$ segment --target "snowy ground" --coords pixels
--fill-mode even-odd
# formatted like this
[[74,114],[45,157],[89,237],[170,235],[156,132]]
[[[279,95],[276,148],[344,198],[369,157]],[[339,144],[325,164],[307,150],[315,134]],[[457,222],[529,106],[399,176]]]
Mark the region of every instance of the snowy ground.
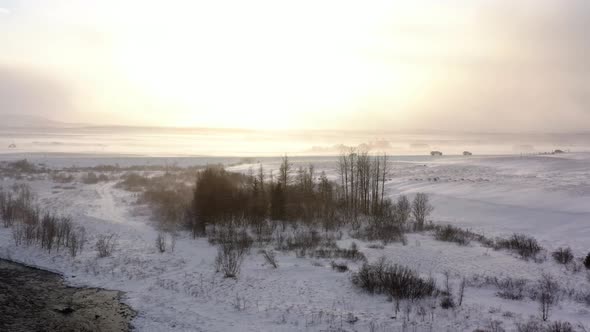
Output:
[[[213,263],[216,251],[205,239],[194,240],[187,234],[180,234],[174,252],[158,253],[154,243],[158,233],[146,215],[137,212],[133,194],[116,188],[114,181],[92,185],[77,183],[63,185],[42,178],[26,181],[32,186],[43,206],[65,215],[71,215],[75,222],[87,228],[89,243],[82,254],[73,259],[63,252],[49,254],[36,247],[15,247],[10,229],[0,228],[0,256],[62,273],[71,284],[122,290],[127,293],[125,301],[140,313],[133,323],[139,331],[312,331],[341,329],[351,331],[470,331],[487,326],[491,320],[501,320],[506,330],[513,330],[515,322],[521,322],[538,313],[538,305],[530,300],[514,301],[499,299],[493,287],[467,287],[464,306],[455,310],[432,309],[429,302],[413,304],[429,308],[426,318],[412,313],[407,321],[401,313],[394,319],[394,305],[383,296],[371,296],[353,287],[350,281],[350,273],[338,273],[330,268],[329,261],[295,257],[295,253],[277,253],[279,269],[272,269],[254,249],[246,259],[238,280],[226,279],[214,272]],[[390,196],[425,192],[431,195],[435,209],[432,219],[436,223],[450,223],[489,235],[503,235],[520,232],[535,236],[548,251],[567,244],[579,258],[590,250],[590,154],[566,154],[557,156],[429,157],[402,157],[394,159],[391,177],[386,188]],[[549,273],[559,278],[562,285],[579,290],[590,289],[590,282],[585,272],[573,273],[549,259],[541,264],[522,260],[505,251],[495,251],[473,243],[466,247],[436,241],[428,234],[409,234],[407,246],[397,243],[388,245],[383,249],[370,249],[367,243],[356,241],[371,262],[382,256],[442,280],[442,273],[449,271],[455,283],[460,276],[508,276],[536,280],[543,273]],[[590,307],[567,299],[561,302],[550,317],[590,327]],[[63,156],[53,160],[50,154],[39,161],[55,169],[75,165],[114,164],[128,165],[139,161],[116,157],[83,159]],[[112,257],[98,259],[92,245],[96,240],[96,234],[118,234],[118,247]],[[324,170],[332,177],[336,177],[334,158],[294,158],[297,164],[314,163],[319,171]],[[181,165],[207,163],[206,158],[176,161]],[[278,168],[277,159],[265,159],[267,169]],[[352,241],[345,235],[338,245],[346,248]],[[254,165],[232,166],[231,170],[246,171]],[[0,183],[5,188],[16,181],[5,177]],[[145,158],[142,163],[162,164]],[[357,317],[358,321],[349,324],[350,317]],[[357,265],[349,263],[353,271]]]

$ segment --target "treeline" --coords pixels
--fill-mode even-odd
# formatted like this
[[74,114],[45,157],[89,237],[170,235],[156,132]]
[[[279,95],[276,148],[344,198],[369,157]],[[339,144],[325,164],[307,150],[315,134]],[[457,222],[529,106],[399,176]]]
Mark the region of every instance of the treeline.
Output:
[[367,153],[350,150],[339,158],[339,182],[329,180],[325,172],[317,173],[313,165],[295,168],[287,156],[283,157],[277,175],[272,171],[266,172],[261,164],[256,170],[252,169],[246,174],[229,172],[218,166],[211,166],[198,173],[191,205],[187,210],[185,221],[195,236],[205,235],[207,228],[231,222],[251,226],[262,233],[264,227],[286,227],[290,224],[294,225],[299,222],[321,226],[326,230],[332,230],[350,224],[359,236],[380,238],[387,235],[392,240],[398,239],[404,230],[408,230],[410,217],[414,216],[413,226],[418,229],[422,229],[425,221],[432,208],[426,195],[418,194],[412,203],[403,195],[395,203],[386,197],[385,184],[389,175],[388,155],[372,156]]

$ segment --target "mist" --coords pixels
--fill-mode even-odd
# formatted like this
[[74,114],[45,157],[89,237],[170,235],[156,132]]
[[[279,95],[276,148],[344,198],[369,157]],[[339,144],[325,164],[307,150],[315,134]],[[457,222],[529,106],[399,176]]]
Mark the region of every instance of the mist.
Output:
[[[0,2],[0,43],[4,46],[0,59],[0,113],[42,117],[53,121],[128,126],[216,128],[359,131],[372,131],[377,140],[389,132],[417,133],[427,131],[545,134],[583,132],[590,128],[590,69],[588,32],[590,11],[587,1],[519,1],[453,1],[446,3],[426,1],[422,6],[371,2],[363,6],[350,2],[330,2],[318,7],[305,1],[289,6],[260,1],[243,8],[242,14],[226,11],[226,7],[181,1],[165,8],[152,1],[132,2],[122,6],[110,1],[84,6],[59,2]],[[165,22],[166,28],[153,28],[154,20]],[[312,145],[349,144],[318,141]],[[293,28],[306,21],[308,26]]]

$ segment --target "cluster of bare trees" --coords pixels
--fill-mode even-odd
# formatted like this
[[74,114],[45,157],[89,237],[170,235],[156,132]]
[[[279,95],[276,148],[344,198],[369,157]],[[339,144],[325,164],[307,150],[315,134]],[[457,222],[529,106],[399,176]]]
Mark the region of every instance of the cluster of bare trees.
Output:
[[319,224],[327,230],[351,223],[356,230],[363,220],[371,219],[373,223],[372,233],[381,233],[386,229],[397,232],[406,228],[407,221],[413,215],[416,230],[423,230],[425,221],[433,209],[426,194],[417,194],[412,202],[405,196],[400,196],[396,203],[385,197],[385,184],[389,175],[388,155],[370,155],[365,151],[350,150],[340,156],[338,166],[340,177],[340,183],[330,181],[324,171],[318,174],[313,165],[294,167],[287,156],[283,157],[276,178],[272,172],[266,172],[261,164],[245,174],[228,172],[219,166],[211,166],[198,173],[191,206],[188,210],[187,221],[195,236],[204,235],[208,226],[236,222],[253,227],[258,234],[268,232],[268,227],[280,225],[284,228],[291,222],[303,222],[307,224]]
[[385,184],[389,171],[387,155],[377,156],[371,156],[366,150],[362,151],[358,151],[354,148],[350,148],[342,152],[338,160],[338,168],[342,191],[343,201],[347,212],[351,217],[355,219],[361,214],[369,215],[382,213],[382,209],[385,199]]
[[209,167],[198,174],[193,196],[192,205],[190,210],[189,223],[195,236],[205,234],[206,225],[226,224],[231,221],[237,221],[244,222],[256,228],[266,224],[266,220],[278,221],[284,226],[291,221],[300,221],[311,223],[320,220],[330,222],[334,220],[338,203],[333,183],[329,181],[324,173],[317,176],[312,165],[294,170],[288,158],[284,156],[277,177],[271,172],[266,173],[261,164],[256,171],[252,170],[246,174],[227,172],[221,167],[215,166]]

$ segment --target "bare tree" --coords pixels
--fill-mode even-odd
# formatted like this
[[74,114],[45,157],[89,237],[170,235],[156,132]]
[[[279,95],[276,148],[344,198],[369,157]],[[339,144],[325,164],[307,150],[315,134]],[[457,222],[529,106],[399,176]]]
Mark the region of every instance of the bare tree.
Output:
[[260,185],[260,189],[263,194],[264,192],[264,187],[265,175],[264,170],[262,164],[260,164],[258,172],[258,181]]
[[288,184],[289,184],[289,177],[291,172],[292,164],[290,163],[287,155],[285,155],[282,159],[282,161],[279,170],[279,177],[278,182],[281,183],[282,187],[286,189]]
[[556,280],[551,276],[547,274],[543,274],[541,278],[538,283],[539,294],[538,298],[540,306],[541,316],[543,321],[547,321],[549,317],[550,311],[553,306],[557,304],[558,300],[558,296],[559,286]]
[[406,195],[402,195],[398,197],[396,205],[396,211],[399,218],[400,223],[405,224],[408,220],[412,212],[412,207],[409,200]]
[[458,301],[458,305],[461,306],[463,301],[465,288],[466,284],[466,279],[464,276],[461,280],[459,287]]
[[416,230],[420,231],[424,229],[424,224],[426,219],[434,209],[432,205],[430,204],[428,195],[423,193],[417,193],[413,201],[412,206],[412,213],[414,217],[416,224]]
[[338,162],[338,168],[341,180],[341,185],[343,189],[344,199],[345,203],[348,204],[349,196],[348,177],[348,157],[347,152],[343,149],[339,157]]
[[117,243],[117,236],[114,234],[110,234],[108,235],[99,235],[98,239],[95,246],[98,252],[98,257],[101,258],[107,257],[111,255],[115,248]]
[[386,153],[383,154],[382,171],[382,180],[381,199],[381,205],[385,204],[384,203],[384,197],[385,187],[386,177],[388,176],[389,172],[388,161],[388,157]]

